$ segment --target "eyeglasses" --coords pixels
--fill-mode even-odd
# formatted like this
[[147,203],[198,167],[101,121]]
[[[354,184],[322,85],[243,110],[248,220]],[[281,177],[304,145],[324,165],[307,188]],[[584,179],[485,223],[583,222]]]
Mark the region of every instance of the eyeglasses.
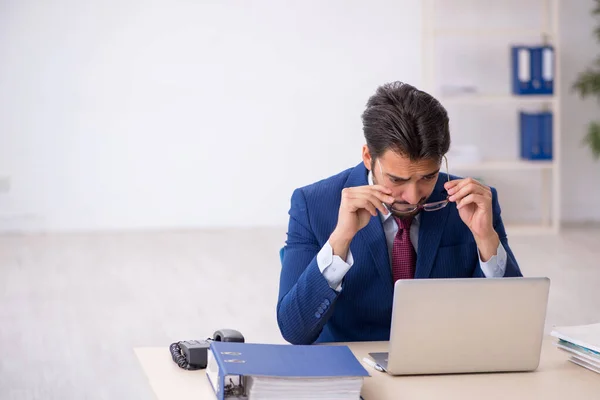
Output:
[[[401,203],[397,201],[391,204],[386,204],[387,207],[392,211],[400,213],[412,213],[420,209],[427,211],[437,211],[442,209],[448,205],[449,201],[447,197],[445,200],[430,203],[420,204],[411,204]],[[448,165],[447,158],[444,156],[446,171],[448,178],[448,182],[450,182],[450,177],[448,171]],[[384,176],[381,164],[377,159],[381,175]]]

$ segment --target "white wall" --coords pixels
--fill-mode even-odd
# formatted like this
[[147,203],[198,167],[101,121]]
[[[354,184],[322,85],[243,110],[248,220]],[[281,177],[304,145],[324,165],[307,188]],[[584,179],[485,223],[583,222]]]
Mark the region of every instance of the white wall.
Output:
[[418,0],[336,1],[303,0],[209,1],[160,0],[144,1],[15,0],[0,2],[0,175],[11,176],[11,191],[0,195],[0,230],[45,231],[266,225],[286,225],[291,190],[359,163],[362,138],[360,115],[367,99],[382,82],[401,79],[418,85],[420,78],[420,6]]
[[[421,76],[420,5],[419,0],[338,1],[166,1],[95,1],[57,0],[50,2],[18,0],[0,2],[0,176],[11,176],[11,192],[0,195],[0,230],[39,231],[271,225],[286,225],[290,191],[358,163],[362,141],[360,114],[369,95],[383,82],[399,79],[419,85]],[[591,34],[597,22],[589,15],[592,0],[573,2],[561,1],[560,35],[562,54],[562,212],[565,221],[600,221],[600,167],[580,144],[587,122],[600,114],[594,100],[581,101],[568,90],[576,75],[596,57],[600,49]],[[450,106],[454,144],[480,142],[500,159],[516,154],[514,109],[493,107],[472,109]],[[539,219],[539,180],[536,174],[503,173],[488,180],[500,189],[504,215],[518,221]],[[490,84],[483,89],[495,92],[509,89],[497,76],[507,72],[507,66],[493,56],[502,56],[505,43],[490,41],[469,76]],[[541,0],[495,2],[490,26],[530,24]],[[469,15],[443,12],[440,19],[450,26],[468,24]],[[503,19],[503,10],[516,6],[525,8],[521,19]],[[471,47],[481,44],[462,41],[458,47],[461,57],[471,57]],[[457,81],[450,62],[444,62],[441,74]],[[439,54],[453,53],[457,43],[444,42]],[[471,116],[487,113],[492,122],[481,125]],[[496,129],[497,135],[477,135],[478,131]],[[487,81],[483,72],[496,77]]]
[[562,66],[563,104],[563,140],[561,144],[563,153],[563,167],[561,171],[562,185],[562,213],[565,220],[576,222],[600,221],[600,162],[594,162],[589,150],[580,144],[586,132],[588,123],[593,120],[600,120],[600,105],[593,99],[582,101],[570,88],[580,72],[590,66],[600,54],[600,45],[593,35],[593,30],[600,25],[600,20],[591,16],[590,11],[595,6],[592,0],[563,2],[561,8],[562,42],[563,62]]

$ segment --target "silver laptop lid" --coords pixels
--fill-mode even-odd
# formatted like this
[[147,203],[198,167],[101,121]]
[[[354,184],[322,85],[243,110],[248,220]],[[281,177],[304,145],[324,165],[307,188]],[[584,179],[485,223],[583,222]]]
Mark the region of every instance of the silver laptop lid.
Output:
[[398,280],[395,285],[394,301],[387,371],[392,374],[421,374],[520,371],[534,370],[538,367],[543,337],[550,282],[549,278],[469,278],[456,279]]

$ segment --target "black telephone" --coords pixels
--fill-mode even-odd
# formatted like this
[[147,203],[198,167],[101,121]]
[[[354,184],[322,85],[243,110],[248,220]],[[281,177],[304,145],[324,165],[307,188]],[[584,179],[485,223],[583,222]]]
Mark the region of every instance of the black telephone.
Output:
[[187,370],[196,370],[206,368],[207,364],[207,354],[211,341],[235,342],[239,342],[243,343],[245,340],[242,334],[238,331],[231,329],[222,329],[214,332],[213,337],[205,340],[193,340],[176,342],[170,345],[170,351],[174,362],[180,367]]

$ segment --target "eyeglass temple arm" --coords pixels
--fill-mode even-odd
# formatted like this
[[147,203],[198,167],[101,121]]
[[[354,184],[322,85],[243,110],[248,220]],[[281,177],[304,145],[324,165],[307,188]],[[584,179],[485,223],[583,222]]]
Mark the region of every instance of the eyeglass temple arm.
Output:
[[450,181],[450,177],[449,173],[447,157],[444,155],[443,157],[445,162],[446,170],[448,181],[449,183]]

